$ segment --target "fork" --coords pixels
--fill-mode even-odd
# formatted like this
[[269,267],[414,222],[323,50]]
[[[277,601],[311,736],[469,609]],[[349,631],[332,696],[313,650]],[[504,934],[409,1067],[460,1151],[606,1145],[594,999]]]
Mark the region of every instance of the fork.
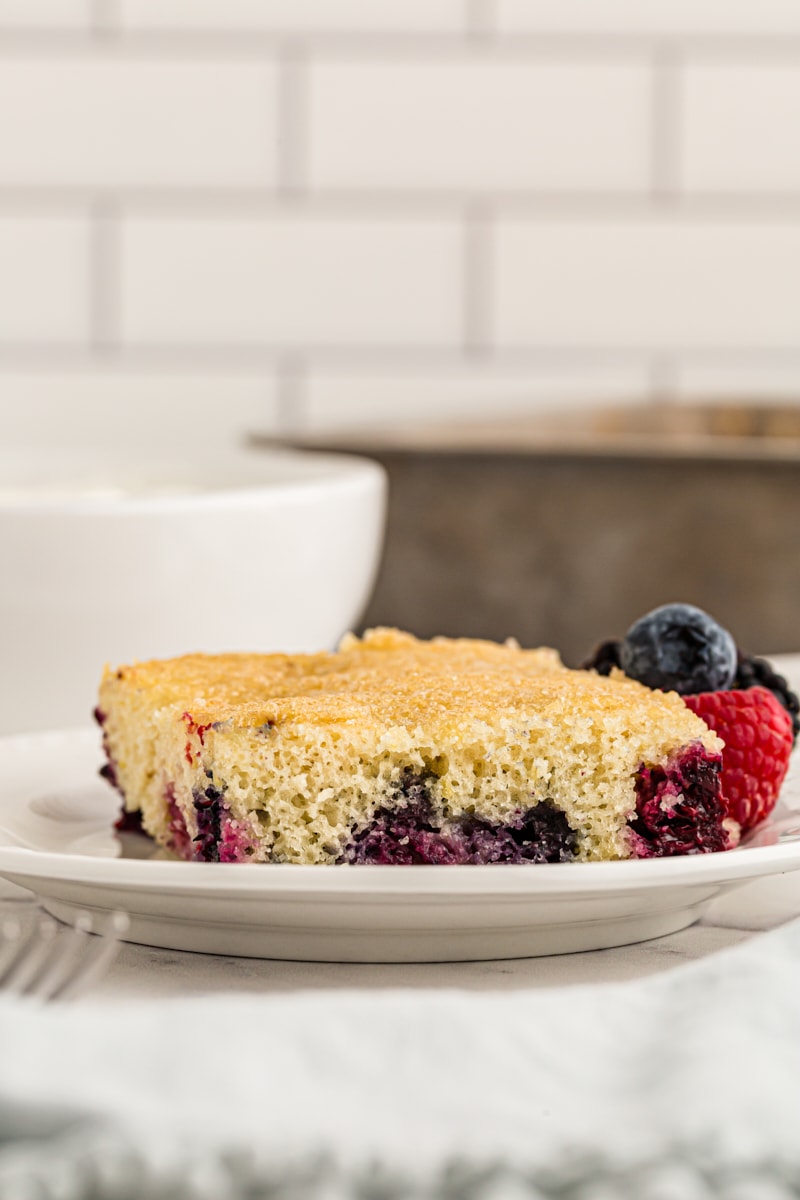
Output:
[[74,926],[63,924],[45,912],[34,898],[0,900],[0,991],[33,997],[41,1001],[62,1001],[72,999],[84,992],[105,973],[117,952],[120,939],[128,929],[129,921],[125,913],[112,912],[96,926],[88,912],[78,913]]

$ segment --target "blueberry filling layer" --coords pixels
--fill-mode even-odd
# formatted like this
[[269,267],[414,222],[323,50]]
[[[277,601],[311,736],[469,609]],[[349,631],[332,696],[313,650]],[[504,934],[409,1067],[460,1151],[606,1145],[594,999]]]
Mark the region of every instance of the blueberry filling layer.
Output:
[[142,822],[142,813],[138,810],[129,813],[123,808],[114,824],[115,831],[119,833],[132,833],[141,834],[144,832]]
[[115,763],[109,749],[108,739],[105,730],[106,714],[97,706],[93,711],[93,718],[103,731],[102,746],[107,760],[99,769],[99,775],[107,781],[112,787],[121,792]]
[[193,801],[197,824],[197,834],[193,840],[193,858],[198,861],[220,862],[220,850],[222,815],[222,799],[223,793],[212,785],[208,785],[204,790],[193,790]]
[[187,836],[183,847],[174,847],[185,857],[198,861],[227,863],[248,861],[257,850],[257,840],[253,830],[248,824],[232,817],[224,799],[223,791],[210,784],[204,789],[195,789],[192,794],[197,826],[197,833],[190,843]]
[[169,781],[164,788],[164,798],[167,806],[168,820],[168,847],[183,858],[190,859],[194,858],[194,848],[186,824],[184,816],[177,802],[175,783]]
[[576,857],[577,839],[564,814],[545,801],[520,813],[512,823],[503,825],[468,815],[441,822],[436,819],[429,788],[424,777],[406,772],[398,790],[396,807],[379,809],[369,825],[353,835],[340,858],[339,862],[407,865],[438,864],[537,863],[568,861]]
[[115,764],[111,758],[109,757],[107,762],[102,765],[98,771],[99,776],[104,779],[114,788],[118,791],[121,791]]
[[721,757],[711,756],[699,742],[674,755],[663,767],[641,765],[636,777],[636,815],[629,820],[633,854],[639,858],[694,854],[726,850],[733,844],[730,833],[723,823],[726,815],[721,795],[720,779]]

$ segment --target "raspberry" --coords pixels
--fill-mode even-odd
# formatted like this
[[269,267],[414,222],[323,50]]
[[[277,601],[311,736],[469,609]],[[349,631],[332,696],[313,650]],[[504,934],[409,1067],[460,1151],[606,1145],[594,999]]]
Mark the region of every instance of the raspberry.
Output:
[[760,685],[751,688],[708,692],[682,697],[688,707],[705,721],[725,742],[721,780],[723,800],[729,816],[739,822],[743,834],[766,818],[775,806],[781,785],[786,775],[793,744],[792,718],[772,692]]
[[756,686],[763,686],[772,692],[788,712],[792,720],[794,742],[796,743],[800,732],[800,698],[792,691],[784,677],[776,673],[769,662],[765,659],[752,656],[740,650],[738,650],[737,671],[732,686],[736,688],[748,688]]

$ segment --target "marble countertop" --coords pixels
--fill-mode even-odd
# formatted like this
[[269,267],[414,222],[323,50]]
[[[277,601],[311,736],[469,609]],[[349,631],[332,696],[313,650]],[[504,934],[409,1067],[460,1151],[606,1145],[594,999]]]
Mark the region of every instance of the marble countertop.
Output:
[[[89,999],[114,1001],[234,993],[248,994],[279,993],[325,989],[454,988],[485,992],[626,980],[656,974],[684,962],[696,960],[750,939],[800,916],[800,871],[760,879],[740,886],[707,904],[698,923],[677,933],[646,942],[604,950],[536,958],[465,963],[392,964],[388,965],[290,962],[219,956],[123,944],[109,972],[91,989]],[[800,682],[800,655],[775,656],[773,660],[797,687]]]

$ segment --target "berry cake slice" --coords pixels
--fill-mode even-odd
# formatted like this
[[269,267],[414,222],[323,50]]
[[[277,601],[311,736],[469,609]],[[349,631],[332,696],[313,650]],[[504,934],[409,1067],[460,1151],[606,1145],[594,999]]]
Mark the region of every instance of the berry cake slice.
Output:
[[221,862],[282,862],[306,864],[547,862],[645,857],[724,850],[734,845],[739,831],[722,809],[719,787],[721,742],[676,694],[653,691],[631,680],[564,668],[555,652],[467,639],[422,641],[397,631],[380,629],[344,640],[337,654],[192,656],[133,665],[105,673],[97,711],[108,759],[104,774],[122,793],[127,813],[139,813],[143,828],[162,846],[187,859]]

